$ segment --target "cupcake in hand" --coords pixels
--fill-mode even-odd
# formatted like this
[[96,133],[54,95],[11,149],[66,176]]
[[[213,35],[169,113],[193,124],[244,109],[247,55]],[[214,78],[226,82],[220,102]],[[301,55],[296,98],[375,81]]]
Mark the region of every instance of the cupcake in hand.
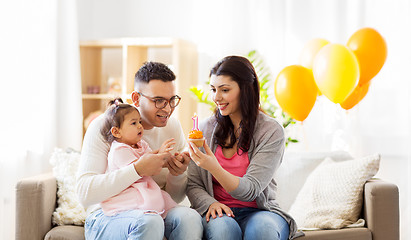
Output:
[[192,142],[193,143],[198,147],[203,147],[205,139],[203,136],[203,135],[202,131],[198,130],[193,130],[189,132],[188,137],[188,142]]

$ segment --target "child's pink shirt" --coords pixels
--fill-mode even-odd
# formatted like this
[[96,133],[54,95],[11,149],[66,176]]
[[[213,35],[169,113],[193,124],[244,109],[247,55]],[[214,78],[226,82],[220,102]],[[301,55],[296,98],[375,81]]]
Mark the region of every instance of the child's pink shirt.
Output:
[[[236,176],[241,177],[245,174],[249,165],[249,161],[248,154],[243,152],[239,149],[240,155],[236,153],[230,158],[226,158],[223,153],[221,146],[217,146],[215,155],[218,161],[222,167],[230,173]],[[214,197],[215,199],[231,208],[231,207],[235,207],[239,208],[246,207],[258,208],[255,200],[250,202],[241,201],[232,197],[220,184],[213,176],[213,185]]]
[[[168,193],[160,189],[156,182],[150,177],[142,177],[120,193],[100,203],[100,204],[105,215],[111,216],[121,211],[136,209],[140,209],[149,212],[154,212],[162,214],[163,218],[165,217],[168,210],[176,206],[177,204],[170,196]],[[113,141],[108,156],[108,164],[106,172],[111,172],[133,163],[133,162],[137,160],[137,162],[144,153],[152,151],[145,141],[141,140],[137,149],[126,144]]]

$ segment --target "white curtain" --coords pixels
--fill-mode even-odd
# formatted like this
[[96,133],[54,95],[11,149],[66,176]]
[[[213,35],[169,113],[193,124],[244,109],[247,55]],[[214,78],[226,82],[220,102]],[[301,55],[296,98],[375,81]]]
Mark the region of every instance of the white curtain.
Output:
[[76,1],[63,1],[45,0],[33,1],[27,0],[0,1],[0,26],[1,106],[1,122],[2,131],[0,143],[0,184],[1,188],[0,203],[0,239],[13,239],[15,224],[15,184],[19,179],[50,171],[49,157],[55,147],[65,148],[69,147],[80,150],[81,144],[81,98],[77,28]]

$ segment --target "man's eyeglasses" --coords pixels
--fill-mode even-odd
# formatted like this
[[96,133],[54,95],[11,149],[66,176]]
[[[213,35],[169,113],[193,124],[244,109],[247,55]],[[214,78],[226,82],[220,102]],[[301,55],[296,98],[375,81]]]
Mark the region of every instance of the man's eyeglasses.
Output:
[[137,93],[140,94],[140,95],[154,102],[157,109],[161,109],[165,108],[169,103],[171,108],[175,108],[179,103],[181,99],[181,97],[177,95],[176,95],[172,97],[168,100],[167,99],[158,97],[159,98],[153,98],[145,95],[140,92]]

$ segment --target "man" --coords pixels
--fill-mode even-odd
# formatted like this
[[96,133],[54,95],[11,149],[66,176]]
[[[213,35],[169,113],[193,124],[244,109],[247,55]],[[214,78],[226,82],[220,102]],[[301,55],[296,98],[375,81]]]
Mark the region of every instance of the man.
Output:
[[162,239],[164,235],[168,240],[175,239],[201,239],[203,230],[200,216],[195,210],[181,206],[171,209],[164,220],[157,214],[148,214],[141,210],[125,211],[111,217],[106,216],[102,213],[99,203],[117,194],[142,177],[147,176],[152,176],[159,186],[170,194],[176,202],[180,202],[184,199],[187,181],[186,172],[187,166],[190,160],[188,153],[183,151],[186,145],[185,137],[180,124],[176,119],[170,117],[182,98],[175,94],[175,88],[174,83],[175,75],[166,65],[156,62],[147,62],[139,69],[135,76],[135,90],[131,95],[132,102],[139,109],[144,129],[143,139],[147,142],[152,149],[158,149],[165,140],[174,138],[175,143],[173,153],[152,153],[146,154],[133,164],[113,172],[105,173],[107,162],[107,155],[110,148],[109,144],[103,140],[100,130],[103,120],[102,116],[95,119],[88,128],[84,138],[77,180],[77,190],[80,201],[86,209],[88,216],[85,223],[85,235],[87,239]]

